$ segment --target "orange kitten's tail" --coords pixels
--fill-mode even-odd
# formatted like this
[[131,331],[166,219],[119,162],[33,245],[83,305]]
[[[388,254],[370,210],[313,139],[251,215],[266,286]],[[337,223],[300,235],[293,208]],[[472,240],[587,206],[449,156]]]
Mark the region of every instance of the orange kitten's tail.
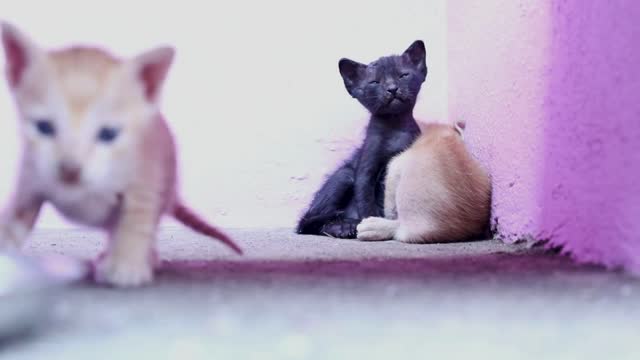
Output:
[[242,249],[236,244],[225,234],[221,231],[203,220],[189,208],[182,204],[179,203],[174,206],[173,215],[177,220],[197,232],[202,234],[219,240],[239,254],[243,254]]

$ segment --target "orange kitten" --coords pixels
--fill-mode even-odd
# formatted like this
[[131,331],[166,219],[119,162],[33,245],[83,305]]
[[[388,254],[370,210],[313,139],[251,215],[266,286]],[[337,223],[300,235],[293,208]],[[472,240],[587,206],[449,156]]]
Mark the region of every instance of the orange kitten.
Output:
[[19,250],[34,225],[43,203],[50,202],[65,216],[80,223],[105,229],[110,237],[108,249],[96,264],[96,279],[117,286],[135,286],[150,282],[153,277],[154,241],[158,224],[163,214],[168,214],[200,233],[217,238],[239,253],[240,249],[224,234],[201,220],[180,202],[176,188],[176,149],[169,129],[159,110],[160,91],[174,56],[173,48],[158,48],[144,53],[132,59],[120,60],[99,49],[78,47],[55,51],[43,51],[14,27],[3,22],[2,37],[6,58],[6,75],[17,106],[23,143],[23,154],[14,195],[0,220],[0,250]]
[[475,236],[482,235],[489,221],[491,185],[489,176],[467,150],[462,138],[463,123],[455,126],[440,124],[428,124],[424,129],[423,134],[404,152],[395,157],[389,164],[385,187],[385,218],[371,217],[363,220],[357,228],[358,239],[371,241],[393,239],[405,242],[416,243],[445,242],[465,240]]

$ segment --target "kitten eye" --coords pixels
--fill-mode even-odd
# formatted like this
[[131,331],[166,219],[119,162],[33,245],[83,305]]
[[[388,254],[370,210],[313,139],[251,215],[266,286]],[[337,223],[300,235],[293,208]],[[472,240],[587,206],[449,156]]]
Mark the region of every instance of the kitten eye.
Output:
[[104,127],[99,130],[97,137],[100,142],[110,143],[118,136],[119,132],[119,130],[111,127]]
[[410,75],[409,73],[405,73],[401,74],[399,78],[401,78],[401,79],[406,77]]
[[368,83],[372,85],[376,84],[379,84],[379,81],[375,80],[373,80]]
[[51,121],[47,120],[37,120],[35,123],[36,128],[40,134],[44,136],[51,137],[55,136],[56,131],[55,127]]

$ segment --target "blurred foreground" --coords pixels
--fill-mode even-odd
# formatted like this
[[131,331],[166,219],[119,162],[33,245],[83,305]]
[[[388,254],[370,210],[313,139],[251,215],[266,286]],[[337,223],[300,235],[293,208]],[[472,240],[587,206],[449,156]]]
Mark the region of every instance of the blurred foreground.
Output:
[[[574,265],[564,258],[547,255],[519,246],[509,246],[493,241],[457,244],[409,245],[395,242],[373,243],[296,236],[289,230],[244,230],[230,231],[247,253],[244,257],[236,256],[217,243],[183,230],[165,229],[160,235],[159,247],[163,263],[154,286],[126,291],[98,287],[87,281],[72,287],[54,307],[52,317],[27,335],[0,342],[0,359],[23,359],[379,359],[414,358],[481,359],[532,358],[591,359],[630,359],[637,354],[634,344],[640,336],[640,282],[622,274]],[[96,256],[103,245],[100,234],[78,231],[37,231],[28,250],[31,254],[60,253],[86,258]]]

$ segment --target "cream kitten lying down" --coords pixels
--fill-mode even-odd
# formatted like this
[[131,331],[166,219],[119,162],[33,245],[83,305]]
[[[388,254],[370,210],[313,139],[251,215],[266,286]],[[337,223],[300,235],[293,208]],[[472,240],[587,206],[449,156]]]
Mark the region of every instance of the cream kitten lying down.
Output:
[[180,202],[176,188],[176,151],[171,133],[159,110],[159,94],[174,55],[172,48],[158,48],[128,60],[120,60],[97,48],[77,47],[54,51],[43,51],[11,25],[2,24],[2,40],[6,57],[6,75],[17,106],[23,143],[23,155],[14,196],[0,219],[0,250],[19,250],[33,226],[44,202],[48,201],[70,220],[107,230],[110,236],[108,249],[96,264],[96,280],[118,286],[135,286],[152,281],[156,229],[163,214],[169,214],[200,233],[217,238],[239,253],[240,249],[224,234],[201,220]]
[[440,124],[430,124],[425,127],[422,135],[405,151],[394,158],[389,164],[385,187],[385,218],[371,217],[363,220],[357,227],[358,240],[384,240],[393,239],[405,242],[418,243],[461,241],[482,234],[489,222],[491,186],[489,176],[466,149],[462,139],[463,124],[455,126]]

